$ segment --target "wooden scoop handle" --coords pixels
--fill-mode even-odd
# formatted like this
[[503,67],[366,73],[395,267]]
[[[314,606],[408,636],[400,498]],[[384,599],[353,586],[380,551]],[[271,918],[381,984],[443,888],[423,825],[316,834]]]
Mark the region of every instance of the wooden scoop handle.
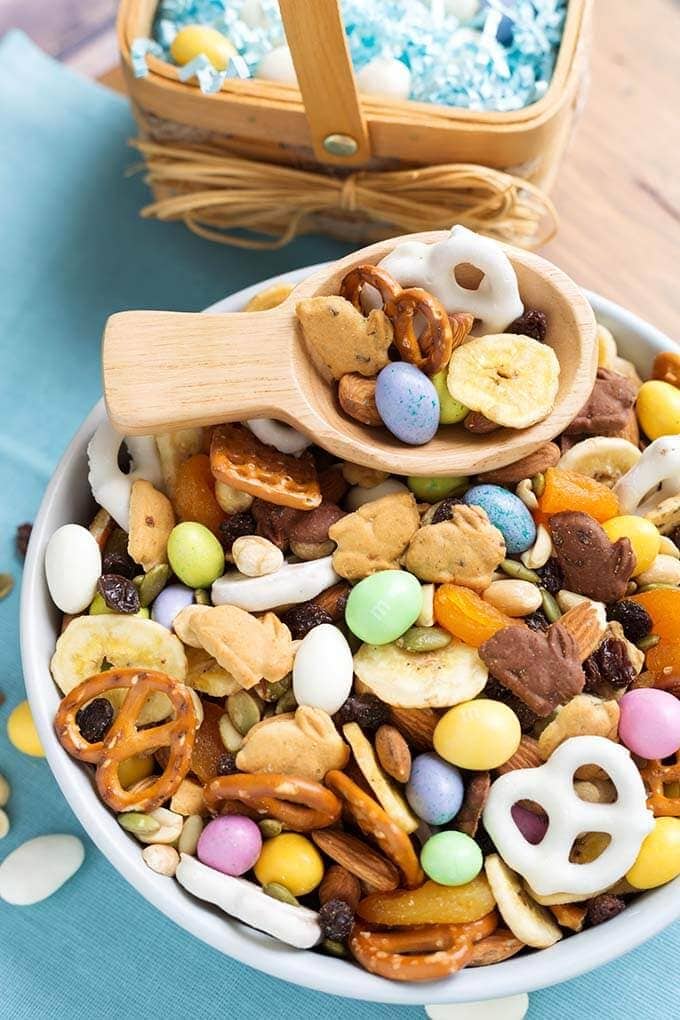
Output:
[[307,403],[296,380],[293,361],[295,333],[294,303],[287,302],[268,312],[206,314],[150,311],[125,311],[109,317],[103,337],[103,375],[107,410],[113,426],[124,435],[149,434],[166,430],[170,420],[175,428],[198,426],[272,415],[293,425],[302,423]]

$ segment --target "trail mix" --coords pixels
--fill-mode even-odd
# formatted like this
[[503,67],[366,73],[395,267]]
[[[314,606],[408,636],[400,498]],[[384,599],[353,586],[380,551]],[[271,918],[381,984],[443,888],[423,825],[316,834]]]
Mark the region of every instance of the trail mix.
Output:
[[[380,263],[359,265],[345,275],[338,295],[319,296],[299,301],[296,310],[305,346],[320,375],[337,387],[337,400],[346,415],[370,427],[384,426],[399,440],[410,445],[426,445],[442,426],[460,424],[471,433],[484,434],[503,428],[524,429],[546,419],[553,409],[559,388],[560,364],[553,349],[545,342],[550,322],[544,312],[523,306],[513,265],[498,244],[457,224],[445,239],[432,245],[412,240],[396,246]],[[624,379],[609,402],[628,412],[635,398],[629,382]],[[452,271],[453,266],[469,274],[460,281]]]
[[[281,423],[262,421],[122,441],[104,421],[89,446],[90,484],[99,510],[88,528],[68,523],[52,536],[45,554],[48,588],[65,617],[50,668],[63,697],[54,724],[65,751],[91,767],[99,796],[140,844],[148,867],[178,881],[190,894],[295,947],[350,957],[372,973],[395,980],[426,981],[544,947],[615,917],[639,891],[660,886],[680,873],[680,356],[669,351],[656,359],[652,380],[642,383],[603,326],[599,327],[600,367],[591,398],[563,434],[515,464],[471,478],[399,478],[335,459]],[[380,355],[392,333],[372,312]],[[257,299],[261,309],[286,295],[280,289]]]

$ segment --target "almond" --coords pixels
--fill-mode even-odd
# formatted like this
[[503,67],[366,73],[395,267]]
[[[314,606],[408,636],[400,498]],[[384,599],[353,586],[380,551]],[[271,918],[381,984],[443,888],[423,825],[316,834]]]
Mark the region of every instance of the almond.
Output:
[[338,504],[347,493],[349,486],[342,473],[341,464],[335,464],[319,472],[318,477],[319,485],[323,501],[331,503]]
[[449,320],[452,331],[452,351],[470,339],[469,334],[474,322],[474,316],[469,313],[457,312],[449,315]]
[[357,877],[339,864],[333,864],[327,869],[318,891],[320,903],[324,904],[330,900],[337,899],[345,901],[355,912],[361,897],[361,886]]
[[507,761],[496,770],[499,774],[503,774],[520,769],[529,769],[538,767],[544,764],[544,758],[540,752],[538,741],[528,735],[523,735],[517,750]]
[[467,785],[463,802],[461,807],[453,822],[455,828],[474,838],[487,800],[490,788],[490,776],[488,771],[473,774]]
[[561,927],[570,929],[575,932],[580,932],[583,927],[587,911],[585,906],[580,903],[550,904],[549,909]]
[[470,411],[464,420],[464,428],[474,434],[488,434],[497,430],[501,427],[487,418],[480,412],[474,411]]
[[434,730],[439,720],[439,714],[431,709],[409,709],[393,707],[389,710],[391,722],[411,746],[418,750],[431,750],[433,746],[433,738]]
[[393,778],[402,783],[408,782],[411,770],[411,753],[405,739],[396,727],[389,725],[383,725],[378,728],[375,737],[375,750],[380,764],[386,773]]
[[562,615],[559,621],[573,636],[578,646],[580,660],[584,661],[600,644],[604,636],[607,624],[606,617],[603,609],[589,600],[579,603]]
[[344,618],[345,608],[351,587],[348,583],[343,581],[336,584],[322,592],[312,600],[312,604],[318,606],[326,611],[331,617],[334,622],[338,622]]
[[369,884],[371,888],[383,892],[391,891],[397,888],[400,880],[399,873],[393,864],[372,848],[358,838],[342,831],[325,829],[312,832],[312,839],[322,852],[359,879]]
[[508,929],[501,929],[474,944],[472,957],[468,962],[467,966],[485,966],[503,961],[513,956],[525,947],[525,943],[518,939]]
[[561,453],[559,448],[555,443],[549,442],[512,464],[478,475],[480,483],[499,484],[515,484],[526,478],[530,478],[556,465],[560,459]]

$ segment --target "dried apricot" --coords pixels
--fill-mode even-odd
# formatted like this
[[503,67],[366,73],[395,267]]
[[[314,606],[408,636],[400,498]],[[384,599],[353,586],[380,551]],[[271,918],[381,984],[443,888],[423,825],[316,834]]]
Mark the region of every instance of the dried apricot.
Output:
[[470,589],[452,584],[443,584],[437,590],[434,600],[435,620],[443,627],[460,640],[473,647],[478,647],[500,630],[508,626],[517,625],[521,622],[509,617],[485,601],[477,594]]
[[466,884],[458,886],[443,886],[429,880],[415,890],[399,890],[392,892],[370,894],[359,903],[357,912],[360,917],[372,923],[389,926],[432,924],[455,924],[472,922],[488,914],[495,907],[495,901],[486,878],[482,873]]
[[[655,589],[631,596],[632,601],[642,604],[652,618],[653,632],[662,639],[662,645],[680,642],[680,589]],[[656,647],[661,649],[661,645]],[[660,650],[657,654],[661,654]]]
[[192,521],[200,523],[219,536],[219,525],[228,518],[217,502],[215,495],[215,481],[210,468],[210,458],[205,454],[201,453],[193,456],[178,466],[174,496],[174,505],[180,522]]
[[665,670],[671,673],[680,673],[680,639],[676,641],[663,641],[649,649],[646,656],[646,668],[654,673],[660,673]]
[[619,510],[618,499],[612,490],[600,482],[578,472],[548,467],[544,476],[544,489],[538,501],[539,506],[534,515],[537,522],[544,524],[551,515],[564,511],[580,511],[589,515],[599,522],[603,522],[617,515]]

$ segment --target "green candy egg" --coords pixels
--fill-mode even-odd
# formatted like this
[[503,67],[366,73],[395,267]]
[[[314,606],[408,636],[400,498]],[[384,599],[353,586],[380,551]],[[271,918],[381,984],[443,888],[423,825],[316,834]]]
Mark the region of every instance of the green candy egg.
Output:
[[420,583],[414,575],[402,570],[383,570],[360,581],[353,589],[348,599],[345,614],[347,624],[352,633],[368,644],[381,645],[393,641],[410,628],[418,617],[422,607],[422,591]]
[[440,402],[440,424],[453,424],[461,422],[468,413],[469,409],[461,403],[453,398],[449,392],[447,385],[447,378],[448,370],[444,369],[432,375],[431,380],[437,392]]
[[[92,601],[88,610],[89,615],[101,615],[106,614],[121,615],[115,613],[115,610],[109,608],[101,594],[97,592]],[[134,614],[128,614],[137,617],[146,619],[150,618],[150,609],[142,607]]]
[[466,477],[429,477],[409,476],[406,483],[418,500],[435,503],[443,499],[467,488],[470,480]]
[[428,877],[441,885],[457,886],[466,884],[478,875],[483,865],[483,858],[480,848],[474,840],[464,833],[457,831],[442,831],[430,837],[424,845],[421,852],[421,865]]
[[191,588],[208,588],[224,571],[225,563],[223,550],[221,544],[212,532],[202,524],[194,522],[184,522],[174,527],[168,540],[167,553],[170,566],[179,580]]

